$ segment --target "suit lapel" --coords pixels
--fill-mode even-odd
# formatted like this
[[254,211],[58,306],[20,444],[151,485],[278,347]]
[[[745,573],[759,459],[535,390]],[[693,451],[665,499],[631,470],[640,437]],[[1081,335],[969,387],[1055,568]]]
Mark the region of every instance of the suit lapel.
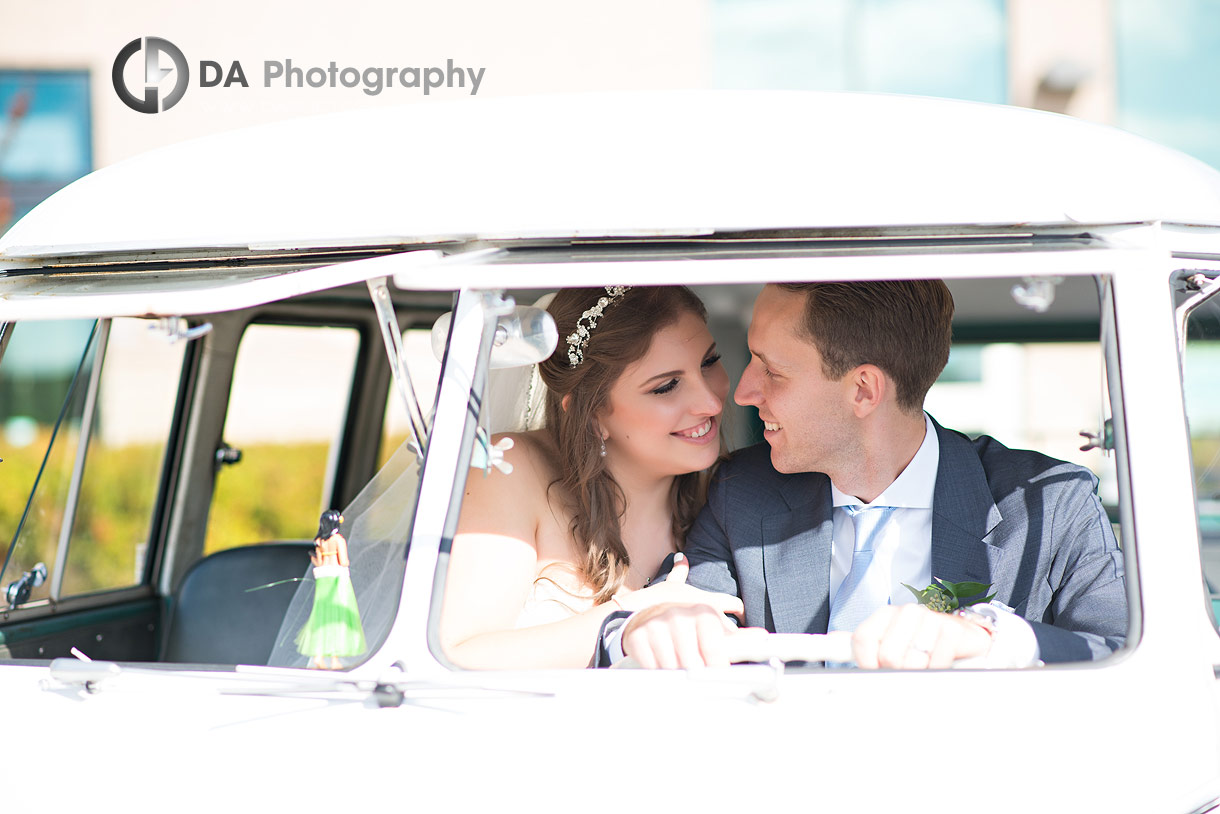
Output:
[[943,428],[933,420],[940,448],[939,461],[933,500],[931,563],[933,577],[954,582],[966,580],[991,584],[996,582],[1003,550],[991,542],[992,532],[1003,519],[990,491],[984,470],[971,442],[963,436]]
[[815,473],[806,473],[788,478],[781,493],[791,510],[764,516],[762,520],[763,567],[767,598],[775,631],[787,633],[825,633],[829,618],[829,588],[832,535],[831,500],[828,477]]

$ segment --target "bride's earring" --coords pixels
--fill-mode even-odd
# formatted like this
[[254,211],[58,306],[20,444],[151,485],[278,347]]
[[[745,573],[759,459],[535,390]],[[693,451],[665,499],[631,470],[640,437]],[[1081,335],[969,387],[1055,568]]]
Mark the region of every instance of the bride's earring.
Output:
[[606,455],[606,447],[605,438],[603,437],[600,444],[600,456],[604,458]]

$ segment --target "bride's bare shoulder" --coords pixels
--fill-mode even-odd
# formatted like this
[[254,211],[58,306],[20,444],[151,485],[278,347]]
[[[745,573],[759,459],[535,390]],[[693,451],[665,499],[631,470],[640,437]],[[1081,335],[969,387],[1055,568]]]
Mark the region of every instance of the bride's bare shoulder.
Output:
[[497,443],[506,438],[513,440],[513,447],[504,453],[506,461],[514,466],[514,475],[519,467],[528,471],[529,475],[545,478],[548,483],[554,478],[556,451],[553,440],[545,430],[505,433],[493,436],[493,443]]
[[466,505],[462,508],[465,516],[467,509],[497,511],[510,509],[518,513],[526,506],[541,507],[545,505],[548,486],[554,480],[553,447],[545,432],[541,431],[497,434],[492,439],[494,445],[506,438],[512,439],[513,447],[503,451],[504,461],[513,466],[510,474],[495,468],[486,473],[479,469],[472,468],[467,476],[466,489]]

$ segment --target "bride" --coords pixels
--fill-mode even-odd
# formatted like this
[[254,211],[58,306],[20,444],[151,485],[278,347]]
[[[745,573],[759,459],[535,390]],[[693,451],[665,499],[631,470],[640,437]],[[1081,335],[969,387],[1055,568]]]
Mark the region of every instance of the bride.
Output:
[[[466,668],[539,668],[588,666],[602,621],[615,610],[633,611],[662,602],[706,603],[726,613],[742,613],[738,597],[705,592],[684,584],[686,566],[678,552],[702,504],[708,475],[721,452],[720,415],[729,384],[699,300],[687,287],[615,287],[561,290],[548,307],[562,336],[557,349],[538,370],[546,387],[544,429],[508,434],[515,444],[504,454],[512,473],[471,471],[449,565],[440,632],[445,653],[455,663]],[[648,584],[670,554],[677,554],[669,578]]]

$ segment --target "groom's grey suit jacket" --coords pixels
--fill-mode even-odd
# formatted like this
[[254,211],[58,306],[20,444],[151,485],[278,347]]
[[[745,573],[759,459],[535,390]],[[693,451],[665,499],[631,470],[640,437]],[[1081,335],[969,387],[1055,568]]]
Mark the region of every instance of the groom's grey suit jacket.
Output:
[[[945,580],[990,583],[997,599],[1032,623],[1044,662],[1080,660],[1107,655],[1124,642],[1128,623],[1122,555],[1096,491],[1097,479],[1084,468],[1029,451],[1009,449],[987,435],[974,440],[936,424],[940,453],[932,509],[931,574]],[[685,552],[691,563],[689,583],[708,590],[740,595],[745,605],[745,624],[783,633],[826,633],[828,624],[832,530],[832,503],[829,477],[821,473],[780,474],[771,466],[769,446],[764,443],[741,451],[721,465],[711,485],[708,502],[688,535]]]

